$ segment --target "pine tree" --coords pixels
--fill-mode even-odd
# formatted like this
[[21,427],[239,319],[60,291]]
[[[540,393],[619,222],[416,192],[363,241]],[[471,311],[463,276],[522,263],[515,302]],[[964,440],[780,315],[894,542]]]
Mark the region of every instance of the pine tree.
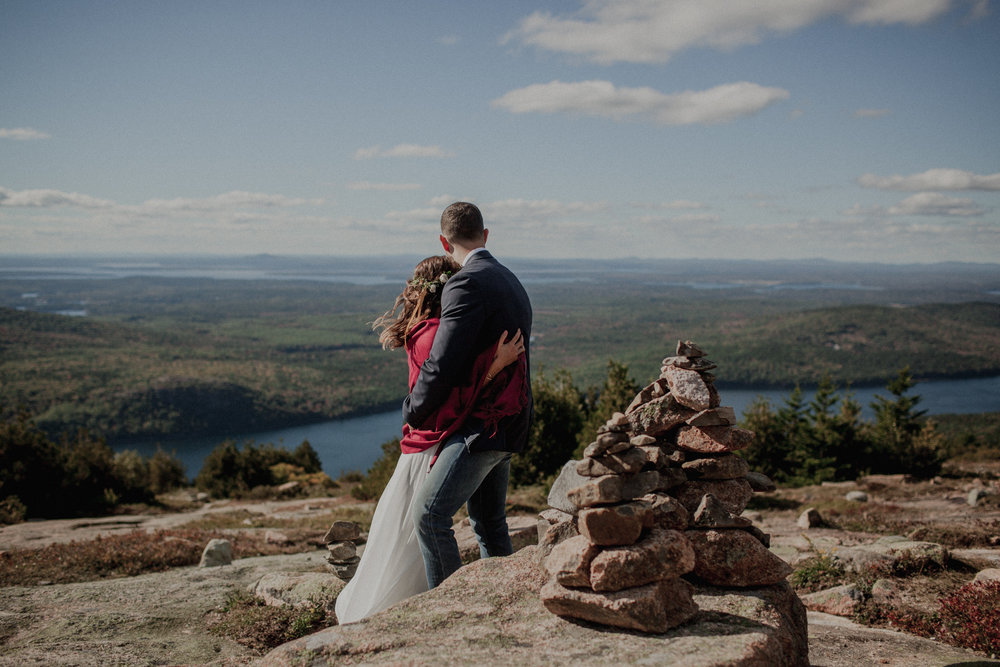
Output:
[[918,395],[910,396],[906,393],[915,385],[908,366],[886,385],[893,398],[888,398],[876,395],[872,407],[875,412],[876,420],[871,430],[873,442],[873,471],[887,473],[910,473],[922,476],[931,476],[939,471],[943,459],[942,440],[931,421],[924,425],[922,419],[927,411],[915,409],[922,398]]
[[551,381],[541,371],[533,378],[532,389],[534,404],[534,417],[526,449],[512,458],[510,480],[515,486],[542,483],[555,473],[571,458],[576,447],[578,434],[583,424],[580,392],[574,385],[570,374],[564,370],[559,370]]

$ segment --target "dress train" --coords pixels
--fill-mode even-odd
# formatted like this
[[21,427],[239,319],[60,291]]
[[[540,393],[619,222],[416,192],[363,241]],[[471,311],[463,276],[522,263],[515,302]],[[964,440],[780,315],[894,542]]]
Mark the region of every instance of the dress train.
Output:
[[411,454],[401,454],[394,472],[376,507],[368,537],[355,575],[337,597],[335,608],[339,624],[355,622],[383,610],[404,599],[428,590],[425,567],[411,518],[411,507],[416,492],[427,476],[436,447],[432,447],[425,451]]

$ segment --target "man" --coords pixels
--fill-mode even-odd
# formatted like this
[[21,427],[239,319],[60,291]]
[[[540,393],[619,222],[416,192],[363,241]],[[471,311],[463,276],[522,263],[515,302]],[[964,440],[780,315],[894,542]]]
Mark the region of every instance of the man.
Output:
[[[443,403],[453,386],[465,385],[475,359],[498,340],[505,330],[512,335],[519,329],[525,342],[531,339],[532,312],[529,299],[519,280],[484,248],[488,234],[480,210],[471,203],[456,202],[442,212],[440,241],[445,251],[464,267],[443,286],[440,324],[429,357],[422,366],[418,380],[403,405],[404,422],[417,427]],[[425,564],[429,587],[434,588],[462,565],[452,526],[454,514],[466,503],[482,557],[512,554],[505,509],[511,455],[525,449],[533,410],[528,375],[526,407],[518,414],[502,419],[495,428],[485,429],[480,420],[470,418],[443,445],[438,457],[414,500],[413,519]]]

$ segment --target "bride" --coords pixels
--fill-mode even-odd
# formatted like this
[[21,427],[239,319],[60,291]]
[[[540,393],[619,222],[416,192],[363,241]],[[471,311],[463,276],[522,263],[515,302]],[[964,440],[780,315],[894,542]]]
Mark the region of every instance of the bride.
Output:
[[[355,622],[380,611],[406,598],[428,590],[427,576],[411,517],[411,501],[436,459],[439,445],[470,417],[481,419],[487,425],[494,424],[502,417],[519,413],[526,400],[526,372],[521,331],[508,340],[505,331],[496,344],[474,360],[467,385],[454,388],[442,407],[416,430],[404,424],[400,458],[375,510],[368,539],[355,575],[338,596],[335,608],[339,624]],[[385,349],[406,349],[409,370],[409,389],[413,388],[423,363],[428,357],[439,322],[442,290],[449,277],[461,268],[449,256],[432,256],[421,261],[391,310],[375,321],[374,328],[380,330],[379,340]]]

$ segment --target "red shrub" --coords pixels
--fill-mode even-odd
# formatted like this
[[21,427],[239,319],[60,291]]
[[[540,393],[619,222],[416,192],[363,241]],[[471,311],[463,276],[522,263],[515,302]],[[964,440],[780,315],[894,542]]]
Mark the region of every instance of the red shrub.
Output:
[[951,643],[995,656],[1000,654],[1000,581],[984,581],[967,584],[942,600],[939,614],[941,623],[941,638]]

